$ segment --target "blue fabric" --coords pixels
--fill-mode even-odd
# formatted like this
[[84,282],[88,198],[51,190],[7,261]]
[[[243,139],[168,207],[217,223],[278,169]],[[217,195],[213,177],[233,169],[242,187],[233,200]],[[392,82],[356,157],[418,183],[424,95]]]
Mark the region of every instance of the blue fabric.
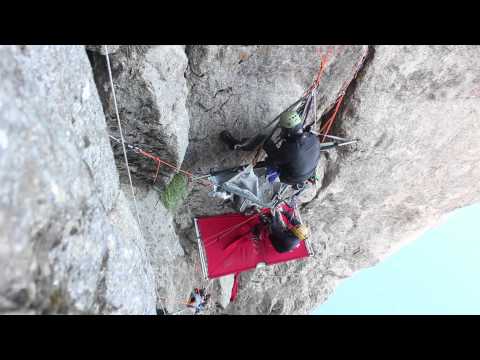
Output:
[[267,169],[266,176],[269,183],[273,183],[278,177],[279,176],[279,172],[277,168],[272,167],[268,167]]

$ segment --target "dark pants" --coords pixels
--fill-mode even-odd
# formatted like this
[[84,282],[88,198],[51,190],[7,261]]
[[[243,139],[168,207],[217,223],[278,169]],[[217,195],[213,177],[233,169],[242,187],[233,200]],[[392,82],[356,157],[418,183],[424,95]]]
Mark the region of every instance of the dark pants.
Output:
[[261,134],[260,134],[250,138],[245,138],[239,141],[241,142],[235,146],[236,150],[247,151],[252,151],[254,150],[266,139],[267,135]]

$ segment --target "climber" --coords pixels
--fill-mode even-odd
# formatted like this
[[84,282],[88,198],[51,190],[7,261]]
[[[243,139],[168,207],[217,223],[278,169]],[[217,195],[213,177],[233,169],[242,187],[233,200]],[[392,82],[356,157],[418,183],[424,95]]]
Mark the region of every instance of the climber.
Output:
[[319,138],[309,131],[304,131],[302,125],[302,120],[296,111],[288,111],[281,115],[279,124],[282,130],[281,137],[284,141],[279,149],[271,139],[266,139],[266,135],[260,134],[250,139],[237,140],[226,130],[221,132],[220,137],[222,141],[228,145],[230,149],[234,150],[251,151],[264,142],[263,148],[267,154],[266,161],[258,163],[256,167],[266,166],[269,174],[277,172],[281,182],[291,185],[302,184],[307,180],[313,177],[320,157],[321,144]]
[[205,290],[203,289],[195,288],[192,292],[190,296],[189,300],[187,304],[187,307],[196,309],[195,310],[195,314],[197,314],[204,310],[205,307],[207,303],[210,298],[210,294],[205,294]]
[[307,239],[309,235],[309,231],[306,225],[302,224],[295,216],[292,208],[287,208],[287,212],[283,209],[277,209],[269,216],[262,214],[261,218],[261,225],[256,227],[253,231],[256,236],[259,232],[261,226],[266,226],[268,231],[268,235],[271,242],[276,251],[280,253],[288,252],[300,246],[301,241]]

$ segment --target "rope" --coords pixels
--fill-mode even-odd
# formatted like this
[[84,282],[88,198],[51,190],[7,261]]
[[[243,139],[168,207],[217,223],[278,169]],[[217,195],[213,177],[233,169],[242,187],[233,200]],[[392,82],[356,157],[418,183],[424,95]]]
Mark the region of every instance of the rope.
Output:
[[326,67],[327,62],[328,58],[334,50],[330,47],[327,51],[326,55],[322,56],[320,64],[320,67],[316,74],[312,83],[308,89],[305,92],[303,96],[305,96],[309,93],[317,89],[319,85],[320,81],[321,78]]
[[[128,149],[132,151],[145,157],[149,158],[157,163],[157,167],[156,174],[154,180],[154,184],[157,178],[159,170],[161,163],[173,169],[177,172],[185,174],[190,181],[200,181],[200,180],[209,182],[207,183],[209,184],[199,183],[205,186],[210,186],[211,182],[207,179],[210,175],[206,175],[196,176],[192,173],[184,170],[154,155],[143,150],[137,146],[130,144],[125,142]],[[109,135],[111,139],[112,139],[120,144],[120,140],[111,135]]]
[[[261,214],[262,213],[258,213],[252,215],[245,220],[238,224],[234,225],[215,234],[208,237],[203,240],[204,242],[205,247],[206,247],[218,240],[218,238],[222,237],[236,229],[242,226],[250,221],[256,217],[260,216]],[[206,243],[206,241],[211,239],[214,238],[216,240]]]
[[320,132],[324,132],[322,140],[323,143],[334,121],[340,106],[343,100],[346,93],[347,89],[351,83],[357,76],[362,64],[367,56],[369,52],[368,47],[364,54],[354,66],[353,71],[352,78],[351,76],[350,81],[346,81],[343,85],[340,91],[341,96],[338,98],[336,106],[334,112],[328,121],[321,127]]
[[337,102],[334,112],[332,115],[322,127],[320,130],[321,133],[325,133],[323,135],[322,141],[323,143],[335,119],[338,112],[340,106],[342,102],[345,95],[343,94],[339,99]]
[[[130,184],[130,187],[132,194],[134,202],[137,219],[138,223],[139,233],[143,236],[137,202],[134,189],[127,157],[124,138],[119,114],[115,90],[113,80],[107,45],[104,45],[106,57],[107,67],[109,75],[110,83],[112,89],[112,93],[114,102],[115,112],[118,124],[121,140],[124,157],[128,175]],[[161,305],[165,315],[166,313],[165,308],[162,303]],[[167,248],[167,249],[172,257],[171,251]],[[140,240],[137,238],[138,242]]]
[[154,180],[153,179],[153,183],[154,185],[158,176],[159,171],[161,163],[159,162],[158,161],[157,168]]
[[146,157],[147,157],[157,162],[165,165],[171,168],[172,168],[178,172],[182,173],[186,175],[191,178],[193,175],[193,174],[187,171],[183,170],[176,166],[168,162],[163,160],[158,157],[146,152],[143,150],[139,148],[138,147],[139,152]]
[[[327,64],[327,60],[333,51],[333,47],[328,47],[327,54],[321,57],[320,65],[319,69],[316,74],[312,83],[302,96],[296,101],[284,110],[265,126],[262,129],[266,129],[272,125],[283,113],[289,110],[301,102],[306,98],[308,94],[312,95],[316,90],[319,86],[320,80],[323,74]],[[262,142],[258,147],[256,153],[251,162],[251,164],[256,165],[260,157],[263,146],[267,140],[271,138],[278,126],[275,126],[272,131]],[[316,105],[316,97],[315,100],[315,107]],[[305,107],[309,106],[306,103]],[[316,108],[315,110],[315,117],[316,115]],[[315,120],[316,123],[316,117]]]
[[105,49],[107,63],[108,73],[109,73],[110,85],[111,85],[115,111],[118,125],[120,134],[122,147],[125,161],[131,189],[132,194],[134,201],[137,218],[139,225],[140,229],[140,221],[138,209],[136,199],[135,193],[133,188],[133,184],[132,180],[126,152],[125,144],[118,108],[114,86],[111,69],[108,50],[107,45],[104,45]]
[[307,119],[311,105],[312,99],[312,94],[313,94],[312,92],[310,96],[308,96],[308,97],[304,107],[302,115],[303,123],[305,123]]
[[206,288],[205,289],[205,293],[206,293],[208,289],[213,282],[213,279],[210,279],[208,284]]

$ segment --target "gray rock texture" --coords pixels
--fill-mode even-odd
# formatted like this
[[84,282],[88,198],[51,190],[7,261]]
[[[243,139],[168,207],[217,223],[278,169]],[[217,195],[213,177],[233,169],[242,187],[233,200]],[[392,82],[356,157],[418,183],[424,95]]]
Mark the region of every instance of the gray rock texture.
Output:
[[353,69],[366,50],[367,46],[271,46],[261,45],[247,46],[213,45],[205,46],[195,45],[186,47],[189,63],[188,82],[190,90],[188,98],[188,108],[190,115],[190,125],[189,146],[184,166],[206,169],[213,166],[236,165],[238,161],[252,159],[253,155],[236,156],[226,151],[225,146],[218,140],[218,134],[223,130],[227,129],[240,138],[253,136],[276,116],[300,97],[312,82],[319,67],[321,55],[326,55],[331,47],[332,52],[328,60],[328,65],[321,80],[318,101],[319,113],[323,112],[331,108],[344,82],[351,78]]
[[479,201],[480,161],[480,47],[476,46],[240,46],[227,45],[109,46],[109,50],[121,120],[126,140],[170,162],[198,174],[250,161],[254,153],[233,154],[218,140],[218,133],[226,128],[239,137],[249,137],[263,130],[264,126],[306,90],[318,69],[320,56],[333,48],[319,87],[318,112],[327,118],[345,84],[351,81],[357,64],[362,64],[359,74],[349,87],[332,132],[337,135],[361,140],[358,144],[329,151],[321,160],[317,172],[321,182],[302,197],[301,214],[312,230],[314,257],[242,273],[236,303],[229,303],[233,276],[209,282],[202,279],[192,218],[233,211],[230,207],[206,195],[210,189],[197,183],[189,184],[189,196],[174,212],[164,208],[159,196],[175,171],[162,165],[155,185],[156,163],[131,152],[128,156],[134,180],[135,204],[126,174],[121,145],[109,140],[108,134],[119,137],[104,53],[99,45],[80,46],[0,46],[0,246],[0,312],[11,314],[67,313],[78,314],[154,314],[157,307],[174,314],[182,310],[192,288],[208,286],[212,296],[206,314],[306,314],[327,299],[339,281],[366,267],[371,267],[439,221],[453,210]]
[[[146,250],[149,258],[154,270],[157,296],[158,302],[158,308],[165,306],[166,310],[171,313],[179,309],[179,303],[186,300],[189,293],[195,285],[195,278],[193,275],[193,266],[189,264],[175,230],[175,225],[172,214],[165,208],[160,200],[158,192],[152,188],[136,187],[136,198],[140,216],[140,222],[143,236],[146,242]],[[129,187],[126,184],[121,186],[128,198],[131,211],[135,213],[135,208]]]
[[[190,141],[184,163],[185,167],[201,173],[207,172],[211,168],[221,168],[248,162],[253,158],[253,153],[232,153],[219,141],[218,134],[226,128],[238,137],[250,137],[257,133],[285,108],[298,99],[312,82],[320,63],[320,56],[328,53],[330,46],[216,46],[187,46],[186,50],[189,60],[188,82],[190,89],[188,100],[188,107],[190,115]],[[295,309],[288,304],[296,298],[290,294],[285,294],[289,299],[277,304],[271,300],[283,295],[277,287],[279,280],[282,285],[288,282],[291,272],[295,278],[303,273],[294,274],[295,270],[288,270],[290,265],[283,265],[243,274],[241,278],[238,305],[227,308],[228,313],[287,313]],[[318,114],[327,113],[332,108],[341,91],[354,75],[356,67],[366,56],[368,46],[334,46],[319,86]],[[232,211],[231,207],[223,205],[218,199],[209,198],[203,185],[193,187],[183,211],[196,216],[218,214]],[[214,288],[221,303],[226,301],[225,288],[220,284]],[[324,157],[320,164],[318,172],[321,178],[328,164]],[[304,201],[309,201],[317,194],[314,189],[304,195]],[[308,287],[306,283],[303,290],[297,293],[301,298]],[[312,306],[312,301],[304,301],[305,306]],[[190,227],[189,232],[195,231]]]
[[[106,54],[105,46],[103,45],[85,45],[86,49],[90,51],[94,51],[104,55]],[[107,45],[107,50],[109,54],[112,54],[120,50],[121,45]]]
[[[478,201],[477,181],[480,175],[475,165],[478,161],[478,94],[479,74],[476,69],[479,47],[408,46],[402,47],[379,46],[374,48],[356,83],[347,91],[347,96],[334,128],[335,134],[362,139],[358,146],[331,151],[323,160],[319,170],[324,173],[320,188],[315,196],[307,196],[302,211],[314,234],[312,241],[317,256],[304,260],[242,274],[238,301],[226,310],[230,313],[306,313],[327,298],[339,280],[362,268],[373,265],[405,243],[414,239],[451,210]],[[214,136],[225,128],[240,136],[250,136],[282,109],[294,101],[308,85],[316,69],[315,47],[261,46],[187,46],[191,71],[188,78],[190,86],[189,109],[191,116],[190,144],[185,162],[196,170],[204,171],[210,167],[228,166],[250,159],[249,154],[231,155]],[[329,95],[319,101],[319,113],[326,113],[365,47],[337,47],[321,82],[321,92]],[[215,200],[209,199],[200,188],[193,190],[187,204],[192,213],[203,214],[221,213],[229,209]],[[301,76],[296,61],[309,64],[301,68],[304,72]]]
[[[170,46],[123,46],[110,57],[113,77],[125,141],[139,145],[143,149],[175,165],[181,165],[188,143],[189,118],[185,105],[187,90],[184,74],[187,64],[187,60],[183,47],[178,45]],[[96,52],[88,51],[98,89],[106,116],[110,134],[120,139],[105,57]],[[129,152],[128,156],[132,173],[137,184],[151,184],[156,175],[157,165],[153,160]],[[127,174],[124,168],[124,157],[121,145],[113,142],[113,147],[117,165],[123,175]],[[163,165],[159,168],[158,185],[162,186],[170,180],[174,173],[170,167]]]
[[[250,137],[260,132],[266,133],[271,130],[262,129],[276,116],[300,97],[312,82],[319,68],[321,56],[330,54],[320,84],[317,101],[319,114],[326,112],[332,108],[344,84],[351,79],[357,64],[366,56],[367,46],[232,46],[228,45],[200,46],[195,45],[185,48],[189,59],[188,83],[190,90],[188,98],[188,108],[190,115],[190,126],[189,145],[183,166],[200,173],[206,173],[211,168],[223,168],[247,163],[253,159],[254,153],[229,152],[219,138],[219,133],[226,129],[239,138]],[[203,186],[196,186],[190,195],[188,202],[192,212],[198,215],[218,214],[230,210],[218,201],[208,198]]]
[[[157,297],[155,290],[155,273],[150,261],[150,255],[144,232],[140,232],[134,210],[131,211],[127,198],[121,190],[116,207],[108,216],[113,226],[115,236],[109,239],[107,243],[107,252],[104,256],[105,271],[104,286],[101,290],[105,291],[104,298],[107,308],[107,313],[120,314],[155,314]],[[104,304],[99,300],[100,307]]]
[[[0,56],[0,183],[0,262],[2,266],[0,277],[0,311],[51,313],[65,312],[76,313],[118,312],[123,313],[151,313],[155,311],[154,281],[146,279],[145,273],[152,272],[147,259],[127,253],[132,246],[132,240],[124,233],[133,229],[132,217],[125,202],[118,201],[119,193],[118,176],[107,134],[104,117],[86,53],[82,46],[0,46]],[[109,216],[117,216],[116,224],[110,221]]]

